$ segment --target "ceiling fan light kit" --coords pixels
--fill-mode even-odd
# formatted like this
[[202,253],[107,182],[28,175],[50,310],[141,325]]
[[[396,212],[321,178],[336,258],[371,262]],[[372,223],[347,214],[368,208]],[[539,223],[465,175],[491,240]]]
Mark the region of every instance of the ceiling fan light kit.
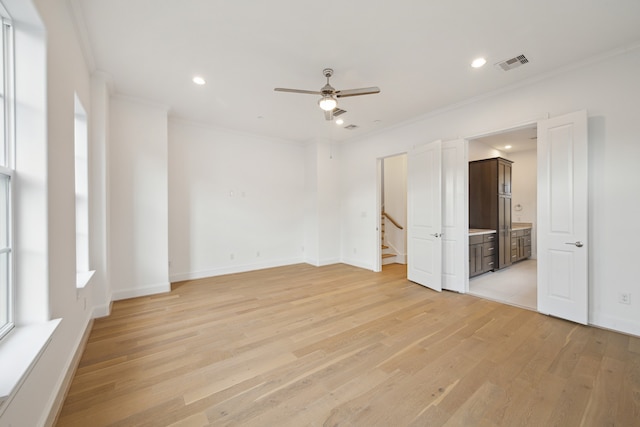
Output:
[[326,111],[330,111],[335,109],[337,106],[337,102],[332,96],[324,95],[323,96],[318,102],[318,104],[322,110]]
[[333,69],[329,68],[324,68],[323,73],[327,80],[327,83],[322,87],[320,91],[315,91],[281,88],[275,88],[274,91],[320,95],[321,97],[318,101],[318,105],[325,113],[325,120],[332,120],[333,116],[332,112],[337,108],[337,101],[335,98],[373,94],[379,93],[380,89],[377,87],[373,87],[344,90],[336,90],[330,85],[329,80],[333,73]]

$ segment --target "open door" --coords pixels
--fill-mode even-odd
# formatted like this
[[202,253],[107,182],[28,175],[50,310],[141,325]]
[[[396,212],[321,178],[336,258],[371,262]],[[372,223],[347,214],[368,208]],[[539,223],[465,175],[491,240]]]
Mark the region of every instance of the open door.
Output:
[[441,156],[442,145],[441,141],[436,141],[424,146],[419,147],[408,153],[407,195],[408,208],[407,212],[408,228],[407,233],[408,259],[407,274],[409,280],[438,291],[442,291],[442,248],[441,241],[442,225],[441,168],[442,161]]
[[442,234],[443,280],[442,285],[443,289],[462,293],[466,292],[468,280],[469,253],[468,244],[468,198],[467,194],[468,178],[467,144],[463,138],[458,140],[446,141],[442,143],[442,184],[443,194],[442,225]]
[[587,116],[586,110],[538,122],[538,140],[538,308],[540,312],[584,324],[588,323],[588,231]]

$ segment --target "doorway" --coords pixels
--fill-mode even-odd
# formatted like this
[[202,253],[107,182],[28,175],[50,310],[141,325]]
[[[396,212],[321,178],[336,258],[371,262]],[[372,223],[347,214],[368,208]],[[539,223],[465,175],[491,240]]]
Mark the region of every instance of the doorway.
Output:
[[381,268],[389,264],[401,264],[406,265],[407,245],[407,154],[403,153],[379,159],[379,167],[378,180],[380,207],[379,240],[380,244],[378,258]]
[[[469,140],[469,161],[473,162],[498,157],[511,161],[511,177],[510,201],[511,207],[507,215],[510,219],[509,234],[504,240],[509,242],[507,253],[511,258],[508,266],[495,264],[496,269],[486,269],[469,279],[469,293],[484,298],[537,311],[537,129],[535,123],[531,125]],[[477,204],[470,204],[470,209],[477,208]],[[470,218],[474,217],[470,211]],[[475,224],[470,224],[471,229]]]

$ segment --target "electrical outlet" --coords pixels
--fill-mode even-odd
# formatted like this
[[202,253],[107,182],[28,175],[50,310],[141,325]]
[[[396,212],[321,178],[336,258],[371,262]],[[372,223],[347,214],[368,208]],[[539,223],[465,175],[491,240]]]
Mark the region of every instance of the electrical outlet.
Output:
[[631,304],[630,299],[630,293],[619,293],[618,300],[619,303],[624,304],[630,305]]

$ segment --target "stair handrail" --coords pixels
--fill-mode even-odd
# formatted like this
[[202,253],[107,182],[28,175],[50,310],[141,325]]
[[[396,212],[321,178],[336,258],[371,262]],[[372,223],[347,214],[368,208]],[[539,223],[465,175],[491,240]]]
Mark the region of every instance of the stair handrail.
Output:
[[389,219],[391,223],[401,230],[403,230],[403,227],[391,216],[386,212],[383,211],[382,214],[384,216],[388,219]]

